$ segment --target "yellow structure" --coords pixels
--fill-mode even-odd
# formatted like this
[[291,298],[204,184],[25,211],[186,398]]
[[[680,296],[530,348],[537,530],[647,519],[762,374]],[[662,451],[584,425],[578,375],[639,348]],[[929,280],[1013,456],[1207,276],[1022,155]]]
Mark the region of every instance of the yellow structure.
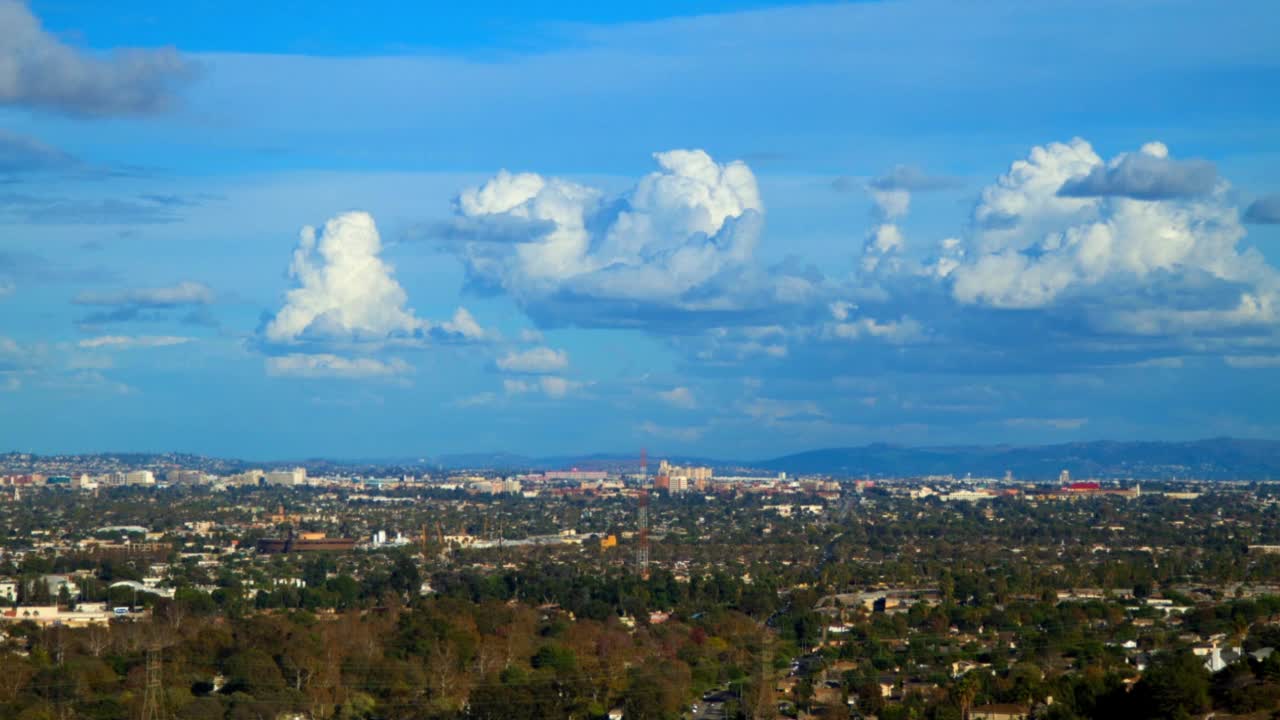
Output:
[[600,547],[602,550],[616,547],[618,543],[616,535],[610,534],[600,539]]

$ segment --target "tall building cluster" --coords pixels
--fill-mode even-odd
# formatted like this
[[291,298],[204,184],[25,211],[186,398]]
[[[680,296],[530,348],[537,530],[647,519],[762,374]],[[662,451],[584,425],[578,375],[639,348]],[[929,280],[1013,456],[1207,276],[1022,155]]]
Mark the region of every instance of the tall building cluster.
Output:
[[659,470],[654,483],[655,489],[662,490],[670,494],[682,494],[690,491],[705,492],[713,477],[713,471],[711,467],[703,466],[684,466],[674,465],[664,459],[659,466]]

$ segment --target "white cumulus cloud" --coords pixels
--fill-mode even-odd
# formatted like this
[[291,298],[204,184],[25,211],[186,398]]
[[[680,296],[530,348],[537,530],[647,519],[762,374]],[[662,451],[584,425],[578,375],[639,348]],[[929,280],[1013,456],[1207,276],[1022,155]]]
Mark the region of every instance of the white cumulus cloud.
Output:
[[458,307],[450,320],[440,323],[435,327],[439,330],[436,335],[465,340],[482,340],[486,335],[485,331],[466,308]]
[[[754,175],[743,162],[718,163],[701,150],[677,150],[654,154],[660,169],[642,178],[629,192],[610,200],[599,190],[561,179],[502,172],[481,186],[462,191],[456,202],[457,213],[475,233],[457,249],[473,282],[506,291],[545,320],[600,324],[644,324],[646,312],[659,308],[681,312],[738,307],[742,301],[730,298],[734,288],[718,281],[723,275],[747,271],[759,236],[763,208]],[[538,231],[508,240],[512,223],[525,223]],[[479,231],[486,223],[496,226],[494,232]]]
[[438,324],[418,318],[408,305],[407,294],[393,276],[393,267],[381,258],[381,240],[373,218],[365,212],[349,212],[328,220],[321,232],[309,226],[303,228],[290,267],[290,275],[298,285],[286,294],[285,304],[265,326],[264,335],[269,342],[288,345],[306,341],[362,342],[433,337],[439,339],[477,340],[484,336],[484,331],[466,309],[460,307],[451,320]]
[[1096,206],[1097,199],[1064,197],[1057,193],[1064,183],[1076,177],[1089,174],[1093,169],[1102,165],[1102,161],[1087,141],[1077,138],[1068,143],[1055,143],[1033,148],[1026,159],[1015,161],[1007,172],[982,191],[981,198],[972,215],[976,230],[973,239],[978,252],[987,253],[1008,249],[1022,250],[1038,241],[1045,231],[1056,228]]
[[[1144,334],[1174,332],[1196,325],[1247,324],[1272,321],[1280,279],[1255,250],[1237,247],[1245,232],[1223,182],[1205,197],[1140,200],[1125,196],[1065,197],[1057,191],[1069,177],[1087,177],[1104,166],[1087,142],[1077,139],[1068,145],[1054,144],[1033,150],[1029,159],[1018,163],[985,192],[974,217],[980,222],[967,247],[948,271],[953,297],[962,303],[1005,308],[1042,308],[1056,304],[1066,295],[1116,299],[1116,293],[1181,284],[1204,285],[1203,279],[1241,288],[1225,307],[1219,297],[1208,307],[1145,307],[1133,312],[1118,306],[1115,313],[1098,313],[1098,320],[1114,330],[1128,320],[1133,330]],[[1141,152],[1163,161],[1163,144],[1147,144]],[[991,227],[981,226],[981,220],[998,216],[1005,219]]]

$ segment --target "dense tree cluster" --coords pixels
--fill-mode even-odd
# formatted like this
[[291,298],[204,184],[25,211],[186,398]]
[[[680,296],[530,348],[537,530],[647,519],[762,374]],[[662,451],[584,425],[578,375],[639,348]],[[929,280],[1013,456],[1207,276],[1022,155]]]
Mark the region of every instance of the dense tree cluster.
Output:
[[[443,596],[402,605],[390,595],[383,606],[317,615],[304,610],[260,612],[233,619],[191,605],[183,609],[161,605],[153,623],[117,623],[109,628],[39,629],[29,623],[14,626],[10,644],[0,657],[0,716],[26,719],[57,718],[69,711],[82,718],[121,719],[135,716],[145,680],[144,654],[152,642],[163,646],[165,700],[178,718],[201,720],[275,717],[282,712],[306,713],[315,718],[594,718],[614,707],[625,708],[627,718],[674,718],[699,691],[749,682],[764,635],[760,623],[739,611],[725,609],[703,613],[696,619],[626,627],[616,614],[601,620],[582,617],[552,606],[537,607],[523,602]],[[184,613],[180,622],[166,623],[173,613]]]

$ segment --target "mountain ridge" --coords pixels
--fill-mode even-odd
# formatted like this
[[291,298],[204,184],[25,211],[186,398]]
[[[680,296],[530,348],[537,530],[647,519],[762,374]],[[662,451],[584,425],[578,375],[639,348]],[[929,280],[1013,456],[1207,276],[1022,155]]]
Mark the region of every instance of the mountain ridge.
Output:
[[1169,479],[1176,478],[1263,480],[1280,477],[1280,441],[1223,437],[1190,441],[1086,441],[1045,445],[966,445],[911,447],[880,443],[854,447],[817,449],[779,457],[760,463],[765,470],[872,477],[938,475],[946,474],[1000,477],[1009,472],[1019,479],[1052,480],[1064,469],[1076,477]]
[[[939,475],[1001,477],[1007,472],[1022,480],[1055,480],[1063,469],[1076,478],[1256,480],[1280,479],[1280,440],[1220,437],[1189,441],[1087,441],[1042,445],[1017,445],[1011,444],[916,446],[876,443],[857,446],[820,448],[759,460],[716,459],[691,455],[651,455],[650,474],[661,456],[677,464],[710,465],[721,475],[757,473],[879,478]],[[568,454],[540,457],[506,452],[445,454],[433,457],[369,459],[311,459],[256,462],[186,453],[136,453],[126,452],[42,455],[9,451],[0,455],[0,472],[31,472],[54,464],[104,467],[194,467],[216,472],[230,472],[249,467],[284,467],[300,465],[317,472],[367,473],[381,471],[461,470],[528,471],[575,468],[620,471],[638,471],[640,458],[635,454],[613,453]]]

